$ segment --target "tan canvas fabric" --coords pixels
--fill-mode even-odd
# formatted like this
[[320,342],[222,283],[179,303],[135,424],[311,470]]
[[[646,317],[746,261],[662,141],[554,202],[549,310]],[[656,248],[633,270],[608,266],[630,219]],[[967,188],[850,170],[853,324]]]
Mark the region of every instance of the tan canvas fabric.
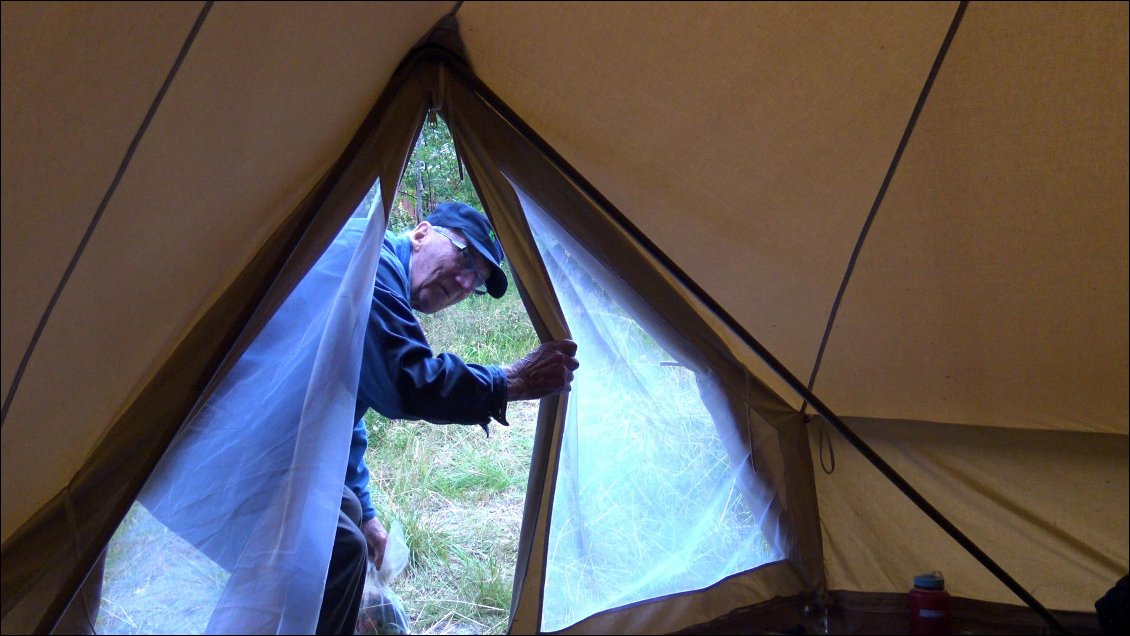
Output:
[[1129,400],[1127,367],[1128,211],[1127,5],[973,5],[969,9],[860,258],[828,348],[815,389],[842,414],[1012,427],[1127,433]]
[[[1127,553],[1128,448],[1125,437],[1119,435],[1020,430],[850,418],[847,422],[916,489],[1045,606],[1054,610],[1093,611],[1093,603],[1125,573]],[[942,570],[951,595],[1019,605],[1014,595],[832,432],[831,437],[835,450],[835,470],[829,475],[818,469],[816,479],[829,587],[837,590],[901,592],[909,591],[914,574]],[[814,455],[819,447],[817,434],[811,435]]]
[[[846,261],[955,9],[956,3],[875,4],[777,3],[673,4],[660,11],[643,11],[627,3],[606,3],[577,12],[564,5],[510,7],[505,3],[471,3],[459,11],[470,59],[477,73],[565,158],[769,348],[793,372],[807,380]],[[762,378],[798,408],[802,401],[770,373]],[[528,43],[520,67],[512,64],[516,42]]]
[[[22,451],[4,466],[3,538],[69,481],[107,427],[160,369],[164,361],[332,164],[377,98],[403,53],[449,6],[346,5],[330,13],[302,4],[291,10],[264,12],[254,5],[216,4],[145,136],[41,337],[3,425],[4,443]],[[30,65],[42,92],[4,110],[5,118],[24,112],[30,121],[5,122],[5,156],[14,159],[31,153],[19,170],[48,170],[37,177],[5,174],[4,253],[5,299],[4,387],[6,393],[17,364],[60,276],[123,157],[131,139],[202,6],[191,11],[123,6],[97,20],[85,17],[83,5],[51,5],[47,10],[5,5],[5,24],[48,42],[73,44],[52,57],[29,46],[4,56],[6,65]],[[119,136],[98,146],[99,154],[38,157],[79,140],[76,152],[89,152],[79,135],[35,119],[35,112],[54,112],[58,103],[105,103],[99,95],[72,94],[82,86],[42,65],[78,65],[93,84],[113,86],[113,95],[135,95],[132,116],[123,120]],[[134,44],[134,31],[150,32],[173,51],[158,56],[148,45]],[[76,107],[71,125],[88,131],[100,115]],[[108,42],[114,55],[92,56],[85,36]],[[49,281],[37,272],[40,258],[59,249],[45,264],[52,274]],[[157,74],[151,83],[132,81],[137,68]],[[55,219],[61,217],[78,226],[57,236]],[[68,165],[100,173],[72,177]],[[72,190],[88,193],[86,199],[64,198]],[[6,85],[22,76],[4,74]],[[86,35],[69,39],[70,28]]]

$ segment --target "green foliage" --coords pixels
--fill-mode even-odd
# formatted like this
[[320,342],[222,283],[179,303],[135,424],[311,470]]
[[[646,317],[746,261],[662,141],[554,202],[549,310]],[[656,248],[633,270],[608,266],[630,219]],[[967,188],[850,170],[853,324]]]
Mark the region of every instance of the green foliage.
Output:
[[[446,201],[457,201],[465,203],[482,212],[483,207],[475,189],[466,171],[462,169],[449,131],[442,118],[433,123],[425,122],[398,186],[388,222],[387,231],[396,234],[412,228],[433,211],[437,204]],[[368,210],[379,193],[374,186],[366,195],[359,207]]]
[[481,210],[482,206],[477,194],[461,165],[450,132],[442,118],[433,122],[425,122],[401,183],[400,193],[409,193],[408,184],[415,186],[418,176],[422,186],[423,200],[415,203],[429,214],[439,202],[450,200],[461,201]]
[[448,128],[443,120],[437,118],[435,122],[426,121],[422,129],[399,185],[397,201],[389,221],[389,231],[399,232],[414,226],[420,220],[425,220],[439,202],[456,201],[466,203],[481,211],[482,205],[472,184],[461,164]]

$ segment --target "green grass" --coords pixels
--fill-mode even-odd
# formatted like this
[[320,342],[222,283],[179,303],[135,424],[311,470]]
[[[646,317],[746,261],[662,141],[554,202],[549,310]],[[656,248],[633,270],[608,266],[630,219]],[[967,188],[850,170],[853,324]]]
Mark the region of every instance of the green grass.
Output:
[[[128,634],[171,633],[193,634],[201,633],[211,609],[228,581],[227,573],[197,552],[193,547],[158,522],[140,504],[134,504],[119,527],[106,555],[102,601],[96,627],[98,633]],[[170,624],[169,620],[178,620],[180,624]]]
[[452,470],[438,476],[434,483],[435,490],[448,498],[469,501],[476,501],[500,494],[510,487],[519,485],[526,480],[509,473],[510,467],[492,455],[479,455],[461,452],[462,461],[457,461]]

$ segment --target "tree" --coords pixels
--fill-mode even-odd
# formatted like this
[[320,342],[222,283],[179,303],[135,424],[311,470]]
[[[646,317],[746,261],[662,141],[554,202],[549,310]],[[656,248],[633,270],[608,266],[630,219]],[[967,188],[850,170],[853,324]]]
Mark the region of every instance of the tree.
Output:
[[405,229],[413,226],[432,212],[437,204],[444,201],[460,201],[482,211],[482,206],[474,187],[463,169],[448,128],[441,118],[425,122],[399,185],[397,201],[389,226],[391,230]]

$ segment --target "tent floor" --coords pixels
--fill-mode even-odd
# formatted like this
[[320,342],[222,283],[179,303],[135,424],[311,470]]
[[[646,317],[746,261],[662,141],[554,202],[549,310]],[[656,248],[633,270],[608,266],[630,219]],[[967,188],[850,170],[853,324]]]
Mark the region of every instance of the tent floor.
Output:
[[[831,600],[826,627],[809,597],[778,599],[736,611],[721,619],[689,628],[677,633],[730,635],[741,634],[909,634],[908,598],[905,594],[871,593],[836,591],[829,594]],[[1049,626],[1029,607],[979,601],[955,597],[953,601],[952,634],[992,634],[1035,635],[1051,633]],[[1068,631],[1077,635],[1097,635],[1102,633],[1095,613],[1055,611],[1055,616]]]

